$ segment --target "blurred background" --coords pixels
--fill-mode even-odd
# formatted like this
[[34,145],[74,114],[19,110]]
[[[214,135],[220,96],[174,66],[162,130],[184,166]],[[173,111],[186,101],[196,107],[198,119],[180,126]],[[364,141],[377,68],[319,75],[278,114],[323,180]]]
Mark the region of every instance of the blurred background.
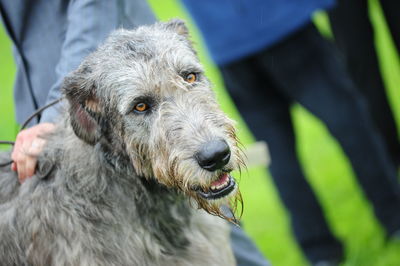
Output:
[[[334,233],[344,243],[346,260],[343,265],[373,265],[392,266],[400,265],[400,242],[386,242],[382,229],[373,214],[370,204],[360,190],[346,156],[336,141],[332,138],[323,124],[299,105],[294,105],[291,111],[294,119],[299,155],[307,177],[324,209],[328,222]],[[240,175],[240,186],[244,200],[244,212],[242,220],[244,228],[273,265],[307,265],[307,261],[297,245],[292,235],[288,215],[281,202],[267,170],[264,166],[251,166]],[[170,18],[181,18],[188,22],[196,48],[217,94],[218,99],[224,110],[233,118],[238,121],[239,137],[244,145],[250,145],[254,140],[225,90],[218,69],[213,65],[198,31],[179,1],[171,0],[149,0],[150,3],[159,19],[164,21]],[[370,0],[370,14],[376,33],[376,44],[379,55],[379,61],[390,102],[397,122],[400,123],[400,63],[377,0]],[[15,70],[10,41],[1,26],[0,31],[0,140],[14,140],[19,126],[15,123],[12,95],[12,89]],[[331,35],[328,20],[325,13],[320,12],[315,15],[314,20],[319,29],[328,39]],[[3,150],[10,147],[0,146]]]

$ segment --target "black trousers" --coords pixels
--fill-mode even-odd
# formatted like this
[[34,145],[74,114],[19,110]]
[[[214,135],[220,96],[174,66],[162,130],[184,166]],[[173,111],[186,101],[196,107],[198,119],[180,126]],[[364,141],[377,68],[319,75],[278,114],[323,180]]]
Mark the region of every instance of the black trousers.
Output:
[[362,97],[353,85],[337,56],[337,52],[332,44],[323,39],[312,24],[309,24],[291,36],[273,47],[220,68],[227,88],[244,119],[257,139],[267,141],[271,155],[270,170],[282,200],[290,213],[294,233],[302,249],[311,262],[323,259],[342,257],[342,246],[329,230],[319,203],[305,178],[296,153],[296,142],[289,107],[294,102],[298,102],[324,122],[333,136],[338,140],[348,157],[366,195],[373,205],[375,213],[389,234],[400,228],[400,200],[398,187],[395,183],[396,171],[388,156],[383,144],[373,126]]
[[[399,137],[397,132],[395,120],[388,101],[380,71],[374,41],[374,32],[368,14],[368,0],[339,0],[337,7],[331,10],[329,14],[333,33],[337,44],[344,56],[349,73],[360,91],[365,97],[375,125],[383,138],[386,147],[393,162],[399,167],[400,165],[400,146]],[[389,28],[398,51],[400,51],[400,0],[380,0],[381,5]]]

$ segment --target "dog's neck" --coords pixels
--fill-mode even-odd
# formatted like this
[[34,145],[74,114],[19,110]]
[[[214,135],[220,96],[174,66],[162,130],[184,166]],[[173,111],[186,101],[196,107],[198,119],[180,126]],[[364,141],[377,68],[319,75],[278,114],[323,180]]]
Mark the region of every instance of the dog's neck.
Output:
[[165,254],[176,254],[177,252],[185,250],[189,243],[182,230],[190,224],[191,211],[187,200],[177,189],[168,188],[156,181],[156,178],[145,178],[138,175],[129,160],[128,156],[121,152],[120,155],[117,156],[109,150],[110,146],[105,143],[98,143],[101,154],[101,160],[105,161],[112,173],[119,172],[128,180],[135,183],[133,192],[140,201],[136,203],[136,208],[139,215],[140,222],[159,243],[162,247]]
[[[74,135],[72,131],[64,128],[55,133],[49,140],[49,146],[45,151],[42,160],[52,158],[54,163],[58,162],[48,179],[54,178],[57,171],[63,171],[64,180],[54,180],[69,191],[94,202],[118,207],[117,201],[132,201],[132,204],[120,204],[124,206],[131,206],[136,209],[136,213],[139,214],[134,223],[138,223],[146,229],[162,246],[165,253],[176,254],[176,251],[183,250],[189,244],[183,232],[189,225],[192,211],[188,201],[183,194],[175,189],[170,189],[157,182],[155,178],[146,178],[138,176],[132,165],[125,156],[116,156],[108,150],[109,146],[99,143],[93,146],[86,144]],[[61,163],[65,161],[72,161],[68,157],[79,158],[79,165],[68,165]],[[60,143],[59,138],[63,139],[63,144],[58,146],[52,145],[54,137],[54,143]],[[115,198],[116,194],[120,198]],[[92,167],[94,165],[99,167]]]

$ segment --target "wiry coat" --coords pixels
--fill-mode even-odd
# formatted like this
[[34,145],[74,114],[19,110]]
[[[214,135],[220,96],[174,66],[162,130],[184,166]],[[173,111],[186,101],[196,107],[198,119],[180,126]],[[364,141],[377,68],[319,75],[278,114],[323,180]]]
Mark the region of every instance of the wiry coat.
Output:
[[[54,133],[45,137],[48,142],[38,161],[37,174],[22,185],[18,183],[16,174],[7,167],[0,168],[0,265],[235,265],[229,241],[229,230],[225,221],[206,212],[224,216],[219,211],[219,204],[232,202],[232,197],[221,200],[206,200],[198,196],[195,189],[203,188],[206,192],[212,181],[225,172],[239,168],[241,160],[232,122],[220,110],[207,80],[202,74],[202,69],[187,37],[187,29],[180,20],[139,28],[134,31],[120,30],[113,34],[102,47],[87,58],[76,71],[66,78],[63,89],[68,101],[68,110]],[[225,139],[232,152],[229,162],[223,170],[213,172],[202,169],[193,157],[203,143],[214,138]],[[139,102],[144,102],[151,107],[147,113],[134,112],[133,107]],[[198,80],[193,85],[183,80],[186,73],[196,73]],[[10,159],[8,153],[0,153],[0,162]]]

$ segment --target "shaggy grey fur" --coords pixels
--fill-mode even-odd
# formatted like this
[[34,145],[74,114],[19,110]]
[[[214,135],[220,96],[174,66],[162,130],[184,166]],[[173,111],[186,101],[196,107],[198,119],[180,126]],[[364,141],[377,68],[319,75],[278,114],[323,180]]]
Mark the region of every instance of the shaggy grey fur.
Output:
[[[199,191],[210,192],[211,184],[242,164],[232,121],[223,114],[218,105],[187,35],[187,29],[182,21],[174,20],[169,22],[140,27],[133,31],[119,30],[112,34],[106,42],[83,62],[79,68],[65,79],[63,91],[68,101],[68,110],[54,133],[46,137],[48,144],[40,156],[37,174],[22,185],[18,183],[16,174],[7,167],[0,168],[0,265],[7,265],[186,265],[235,265],[229,241],[229,229],[226,221],[216,216],[227,217],[219,211],[220,204],[229,204],[232,208],[240,197],[237,187],[228,195],[217,200],[201,197]],[[210,171],[203,169],[196,160],[195,155],[203,144],[216,139],[225,140],[231,151],[229,162],[221,169]],[[140,103],[145,103],[149,109],[142,112],[134,109]],[[0,153],[0,162],[10,158],[8,153]],[[190,73],[195,73],[196,81],[186,79]]]

